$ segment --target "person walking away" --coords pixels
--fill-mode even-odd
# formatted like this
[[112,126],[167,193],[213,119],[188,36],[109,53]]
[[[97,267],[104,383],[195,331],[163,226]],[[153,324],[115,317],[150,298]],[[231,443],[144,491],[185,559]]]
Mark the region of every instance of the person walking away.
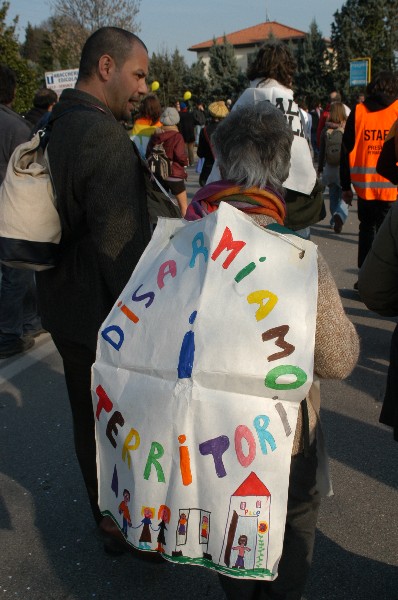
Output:
[[[187,178],[186,168],[188,164],[188,158],[186,153],[184,140],[178,129],[178,124],[180,120],[180,113],[173,107],[167,107],[160,117],[161,126],[153,135],[149,141],[146,154],[150,167],[151,167],[154,152],[159,152],[161,148],[169,164],[166,172],[159,171],[154,173],[163,187],[170,192],[176,197],[180,210],[182,216],[184,216],[187,208],[187,195],[185,181]],[[160,158],[155,159],[157,162]]]
[[195,138],[195,124],[193,114],[189,111],[188,106],[185,102],[180,102],[180,118],[179,129],[184,139],[186,146],[186,152],[188,156],[189,160],[189,166],[193,166],[195,162],[194,150]]
[[162,111],[160,101],[155,95],[148,95],[141,102],[137,118],[130,133],[130,138],[136,145],[142,157],[145,158],[147,146],[150,138],[158,127],[162,127],[159,118]]
[[330,223],[336,233],[341,233],[344,224],[348,216],[348,206],[342,199],[342,189],[340,183],[340,173],[339,171],[342,141],[346,119],[346,115],[344,105],[340,102],[333,102],[330,108],[330,115],[321,134],[318,172],[322,177],[322,184],[329,187],[330,207],[331,218]]
[[200,132],[199,141],[197,152],[198,157],[204,159],[203,166],[199,176],[199,184],[204,187],[212,169],[215,159],[214,149],[211,141],[211,137],[215,130],[219,122],[229,114],[228,109],[224,101],[218,101],[210,104],[208,108],[211,120]]
[[[35,344],[34,337],[43,331],[37,311],[36,294],[34,272],[30,270],[16,269],[0,263],[1,276],[0,293],[0,359],[5,359],[22,352],[29,350]],[[16,91],[16,73],[5,65],[0,65],[0,184],[4,181],[9,160],[16,147],[30,139],[31,131],[31,124],[26,121],[12,109]]]
[[[259,227],[291,233],[283,224],[286,211],[283,195],[283,184],[289,173],[289,156],[294,135],[284,116],[270,102],[262,101],[233,110],[218,126],[212,137],[222,177],[219,181],[207,184],[196,193],[187,210],[186,219],[190,221],[197,220],[218,209],[222,201],[228,203],[250,216]],[[228,600],[252,600],[262,598],[274,598],[280,600],[300,600],[308,577],[314,545],[316,525],[321,496],[329,486],[323,487],[321,472],[327,478],[327,458],[324,453],[319,415],[319,380],[312,385],[306,399],[301,402],[291,457],[286,524],[282,553],[278,568],[278,577],[272,581],[236,579],[220,573],[220,581]],[[318,251],[318,288],[314,358],[314,371],[319,377],[342,379],[347,377],[357,362],[359,351],[359,341],[354,327],[345,314],[335,282],[323,257]],[[216,356],[217,347],[208,349]],[[281,277],[284,266],[281,262]]]
[[193,110],[192,114],[193,114],[195,129],[195,145],[198,146],[200,133],[206,123],[206,116],[204,111],[204,107],[202,102],[198,101],[195,108]]
[[[320,117],[317,130],[317,142],[320,147],[320,135],[323,130],[327,120],[329,119],[330,112],[330,108],[333,102],[342,102],[342,98],[340,93],[336,91],[332,91],[329,96],[329,102],[326,106]],[[344,106],[346,114],[346,120],[351,112],[351,110],[345,103]]]
[[[398,317],[398,203],[395,203],[388,212],[376,235],[373,243],[359,271],[358,284],[358,289],[361,299],[369,309],[385,317]],[[393,429],[393,439],[398,442],[398,325],[396,325],[390,344],[390,363],[388,369],[385,393],[379,421]]]
[[59,263],[55,268],[38,273],[37,284],[43,324],[50,333],[62,358],[73,421],[75,449],[84,480],[95,523],[106,538],[107,551],[121,551],[114,536],[124,539],[116,524],[107,516],[103,517],[99,509],[94,418],[91,391],[91,367],[94,362],[99,328],[123,289],[150,239],[150,227],[147,209],[144,170],[137,150],[120,122],[128,119],[134,102],[139,102],[147,92],[148,54],[144,43],[134,34],[117,27],[103,27],[94,32],[86,41],[81,54],[78,78],[75,89],[65,89],[53,111],[52,129],[48,146],[48,154],[62,228]]
[[33,101],[33,107],[28,111],[22,115],[31,125],[33,127],[32,134],[36,133],[40,128],[45,126],[50,118],[52,109],[56,103],[58,99],[56,92],[53,89],[42,88],[36,92]]
[[[340,177],[342,189],[342,198],[349,206],[353,201],[352,183],[358,199],[359,236],[358,243],[358,269],[361,267],[372,245],[376,233],[380,227],[390,208],[397,199],[397,186],[377,173],[376,166],[385,139],[392,125],[398,116],[398,74],[388,71],[384,71],[376,75],[368,85],[366,90],[367,96],[364,103],[357,103],[348,117],[344,133],[340,167]],[[358,281],[353,287],[358,290]]]
[[291,156],[289,176],[284,183],[287,212],[285,224],[308,240],[310,235],[310,225],[318,222],[326,216],[321,183],[317,178],[308,142],[305,136],[303,125],[298,105],[294,100],[292,88],[294,75],[296,70],[296,62],[287,45],[279,42],[267,42],[259,50],[254,60],[248,68],[247,75],[250,82],[250,87],[246,89],[234,105],[232,112],[240,106],[256,103],[267,99],[284,114],[294,134]]
[[314,160],[318,162],[319,150],[319,146],[317,142],[317,130],[320,118],[322,114],[323,110],[320,103],[319,98],[315,97],[311,100],[311,105],[314,107],[310,110],[310,114],[312,118],[311,127],[311,145],[313,149],[314,155]]

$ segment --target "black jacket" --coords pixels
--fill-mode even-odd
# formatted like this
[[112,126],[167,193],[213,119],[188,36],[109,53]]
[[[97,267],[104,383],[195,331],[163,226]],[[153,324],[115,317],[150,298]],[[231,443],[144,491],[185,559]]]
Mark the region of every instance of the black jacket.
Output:
[[53,114],[53,119],[72,106],[82,104],[93,109],[70,112],[54,121],[48,148],[50,166],[55,187],[62,228],[60,258],[58,267],[36,274],[43,326],[58,338],[87,345],[95,351],[99,327],[120,295],[150,238],[144,177],[141,164],[127,133],[106,106],[93,96],[77,90],[69,89],[63,92]]

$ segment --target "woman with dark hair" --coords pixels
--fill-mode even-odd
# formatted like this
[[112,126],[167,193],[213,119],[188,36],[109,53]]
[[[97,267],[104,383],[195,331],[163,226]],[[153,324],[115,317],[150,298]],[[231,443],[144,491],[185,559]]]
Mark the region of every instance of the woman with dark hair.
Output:
[[[286,225],[306,238],[309,238],[310,232],[309,226],[320,221],[325,216],[325,212],[321,184],[317,181],[316,172],[314,168],[309,145],[305,136],[303,123],[298,105],[294,100],[292,87],[294,74],[296,69],[296,63],[287,45],[279,42],[268,42],[260,48],[254,61],[246,71],[251,84],[243,93],[234,105],[232,111],[242,106],[252,105],[262,101],[267,100],[282,112],[294,135],[291,152],[291,158],[289,174],[284,184],[286,190],[285,199],[287,208]],[[212,172],[210,181],[215,179]]]
[[[286,214],[286,206],[283,197],[283,185],[289,174],[291,147],[294,135],[283,114],[268,102],[259,102],[233,110],[217,127],[212,138],[222,179],[206,185],[197,192],[187,210],[186,220],[197,220],[218,209],[221,202],[227,202],[250,216],[257,225],[287,235],[294,233],[282,227]],[[278,576],[275,580],[245,579],[220,575],[221,584],[228,600],[256,600],[262,598],[277,598],[281,600],[300,600],[310,568],[314,543],[316,524],[321,496],[328,492],[327,460],[323,446],[319,415],[319,380],[312,384],[308,396],[301,401],[292,450],[285,531],[282,553],[278,567]],[[355,328],[345,315],[336,285],[325,261],[318,251],[317,307],[314,358],[314,372],[318,377],[342,379],[348,376],[358,360],[359,344]],[[249,551],[242,536],[233,540],[238,542],[242,565],[244,551]],[[284,277],[284,259],[281,255],[280,277]],[[209,350],[217,354],[217,347]],[[290,236],[290,241],[301,239]]]
[[134,141],[142,156],[145,157],[147,146],[150,138],[154,133],[157,128],[161,127],[161,123],[159,119],[162,111],[159,99],[154,95],[147,95],[142,101],[140,107],[138,116],[134,123],[133,129],[130,134],[130,138]]

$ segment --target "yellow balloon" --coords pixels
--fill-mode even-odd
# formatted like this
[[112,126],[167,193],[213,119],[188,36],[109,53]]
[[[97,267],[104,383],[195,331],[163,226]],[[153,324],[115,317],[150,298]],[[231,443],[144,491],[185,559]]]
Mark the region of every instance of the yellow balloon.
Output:
[[186,100],[190,100],[192,96],[192,95],[190,91],[186,91],[183,96],[183,99]]
[[151,89],[153,92],[157,91],[160,87],[160,85],[158,81],[154,81],[151,85]]

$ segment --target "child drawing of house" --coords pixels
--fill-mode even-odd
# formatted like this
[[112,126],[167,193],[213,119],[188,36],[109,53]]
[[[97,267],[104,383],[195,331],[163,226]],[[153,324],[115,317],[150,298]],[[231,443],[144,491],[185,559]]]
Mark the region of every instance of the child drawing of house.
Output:
[[271,498],[271,494],[255,473],[251,473],[231,496],[229,510],[219,562],[233,568],[241,568],[242,561],[237,560],[239,553],[237,549],[241,544],[242,537],[247,539],[245,545],[249,550],[244,553],[244,568],[248,570],[258,568],[267,569],[268,556]]

